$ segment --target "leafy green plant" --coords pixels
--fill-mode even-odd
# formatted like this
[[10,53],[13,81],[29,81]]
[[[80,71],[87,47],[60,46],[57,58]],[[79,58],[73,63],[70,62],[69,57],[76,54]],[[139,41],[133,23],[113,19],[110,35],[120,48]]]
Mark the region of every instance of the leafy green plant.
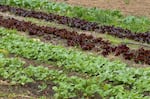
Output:
[[[127,67],[126,65],[122,63],[117,61],[113,61],[111,62],[104,58],[100,56],[95,56],[92,54],[87,55],[84,53],[71,49],[69,50],[60,46],[55,46],[50,44],[46,44],[41,42],[38,42],[32,39],[27,38],[19,35],[18,36],[16,32],[13,33],[9,30],[2,28],[0,28],[0,35],[4,35],[1,37],[0,44],[0,48],[8,50],[10,53],[22,56],[23,57],[30,59],[39,60],[45,62],[52,61],[57,65],[55,66],[60,66],[66,69],[66,70],[79,72],[86,73],[90,76],[91,75],[93,76],[90,80],[82,81],[83,80],[75,77],[72,77],[71,76],[69,80],[65,75],[61,75],[57,72],[51,71],[47,68],[30,66],[24,70],[25,69],[16,67],[16,70],[19,70],[19,72],[11,71],[10,67],[7,69],[3,69],[1,70],[2,76],[6,78],[4,79],[9,79],[9,78],[14,81],[23,84],[26,82],[28,82],[36,80],[41,80],[45,82],[48,80],[55,79],[60,79],[55,81],[55,83],[62,85],[59,87],[58,86],[54,87],[54,90],[60,94],[56,94],[57,97],[63,96],[68,97],[73,97],[76,93],[75,89],[76,90],[81,90],[86,94],[83,94],[84,97],[94,95],[96,90],[101,96],[106,97],[110,95],[110,93],[112,97],[122,97],[122,96],[128,98],[126,97],[132,96],[138,99],[137,96],[140,97],[144,97],[136,95],[138,94],[142,95],[141,94],[146,91],[150,91],[149,86],[150,79],[148,79],[149,75],[150,75],[149,70],[149,68],[145,69],[141,68],[136,69],[136,68]],[[128,92],[129,91],[122,91],[125,89],[121,88],[125,85],[129,85],[132,86],[132,91]],[[109,81],[116,85],[122,85],[115,87],[115,88],[108,85],[102,83],[106,81]],[[72,82],[68,84],[67,88],[61,81],[65,81],[70,82],[70,79],[71,79]],[[25,73],[25,75],[21,76],[19,78],[15,78],[23,74]],[[10,72],[4,72],[4,70],[8,70]],[[16,75],[12,75],[13,73],[17,73]],[[75,86],[78,82],[80,84],[76,86]],[[118,92],[122,92],[118,96]],[[96,84],[99,84],[98,87],[96,87]],[[87,91],[89,90],[94,90],[92,91]],[[127,93],[131,95],[126,95]],[[61,91],[64,90],[64,93]],[[1,65],[4,67],[6,66]],[[14,68],[13,65],[12,68]],[[27,78],[29,77],[30,79]],[[99,89],[94,89],[97,88]],[[102,91],[105,90],[107,91]],[[70,92],[72,93],[67,93]]]
[[[88,79],[85,79],[75,76],[68,77],[67,75],[60,71],[56,70],[49,70],[48,68],[41,66],[31,66],[31,65],[25,68],[23,65],[26,63],[16,58],[1,58],[0,61],[0,77],[2,77],[11,81],[11,83],[16,84],[22,84],[22,85],[33,82],[40,81],[38,80],[45,82],[41,85],[39,85],[40,92],[46,89],[48,85],[45,83],[51,81],[57,85],[53,87],[53,89],[55,92],[55,97],[58,98],[71,98],[78,97],[79,93],[80,94],[82,98],[89,97],[94,97],[94,96],[96,93],[102,97],[110,97],[110,96],[114,98],[117,97],[123,98],[127,98],[130,94],[126,95],[127,93],[125,89],[123,87],[119,86],[112,86],[109,84],[104,84],[104,83],[99,81],[97,77],[93,77]],[[136,95],[136,97],[141,97],[141,95],[139,94],[133,94],[135,93],[130,92],[134,95]],[[116,94],[120,94],[119,96]],[[122,95],[125,94],[126,96]],[[14,69],[11,68],[13,67]],[[43,76],[44,74],[44,78]]]

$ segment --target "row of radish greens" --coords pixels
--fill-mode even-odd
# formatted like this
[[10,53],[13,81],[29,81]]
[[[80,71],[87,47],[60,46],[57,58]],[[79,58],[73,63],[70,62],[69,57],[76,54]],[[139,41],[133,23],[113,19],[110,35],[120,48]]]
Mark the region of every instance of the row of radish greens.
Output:
[[74,76],[65,78],[59,74],[59,72],[51,70],[45,67],[38,67],[30,66],[26,68],[23,67],[23,63],[15,59],[11,59],[3,58],[3,55],[1,55],[0,68],[0,76],[6,79],[8,79],[14,83],[25,84],[31,82],[40,80],[45,82],[54,80],[54,84],[55,83],[59,85],[52,88],[56,91],[55,97],[64,98],[70,98],[79,96],[80,91],[82,93],[82,97],[88,97],[92,96],[96,94],[104,98],[121,99],[149,99],[150,97],[143,93],[150,93],[150,68],[141,68],[135,69],[137,68],[128,67],[124,64],[120,62],[116,61],[111,62],[106,59],[102,57],[91,54],[86,54],[82,52],[71,49],[69,50],[65,48],[60,46],[56,46],[38,41],[37,40],[18,35],[18,31],[10,30],[4,28],[0,28],[0,49],[7,51],[11,54],[14,54],[27,59],[31,59],[43,62],[49,63],[50,61],[54,62],[56,67],[62,67],[67,70],[71,72],[76,72],[90,75],[89,76],[89,79],[83,79],[79,77]]

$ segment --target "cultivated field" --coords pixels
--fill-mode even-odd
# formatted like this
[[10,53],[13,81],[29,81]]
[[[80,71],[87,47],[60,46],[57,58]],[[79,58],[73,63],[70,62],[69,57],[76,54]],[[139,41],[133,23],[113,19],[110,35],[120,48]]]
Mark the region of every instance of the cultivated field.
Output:
[[65,2],[73,5],[77,5],[89,7],[96,7],[106,9],[111,9],[109,10],[115,9],[119,10],[126,15],[132,15],[141,16],[145,16],[150,17],[150,0],[142,0],[144,1],[140,0],[52,0],[54,1]]
[[[70,5],[65,3],[45,0],[1,0],[0,3],[0,99],[150,99],[150,25],[149,12],[140,11],[135,13],[136,10],[129,12],[119,7],[119,1],[116,5],[110,4],[114,9],[118,7],[120,8],[117,10],[110,10],[108,6],[104,1],[100,1],[92,5],[90,1],[82,0],[79,5],[86,5],[86,7],[82,6],[76,6],[78,5],[77,1],[70,0],[65,1],[76,5]],[[125,8],[130,9],[130,8],[126,7],[128,2],[125,1],[122,3],[126,3]],[[149,1],[145,0],[141,5],[147,2],[148,6]],[[96,6],[99,4],[105,4],[102,6]],[[132,0],[128,5],[133,4]],[[94,6],[100,8],[91,8]],[[119,11],[120,9],[124,14]],[[139,0],[133,2],[135,3]],[[106,1],[110,3],[111,1]],[[117,0],[113,2],[117,2]]]

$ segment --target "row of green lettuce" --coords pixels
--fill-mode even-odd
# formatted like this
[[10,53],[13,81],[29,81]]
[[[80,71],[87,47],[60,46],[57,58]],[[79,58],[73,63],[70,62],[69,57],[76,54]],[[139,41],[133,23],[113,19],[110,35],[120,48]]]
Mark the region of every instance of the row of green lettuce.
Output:
[[1,4],[3,4],[15,6],[27,8],[37,10],[41,9],[39,10],[45,11],[49,13],[56,13],[62,15],[71,17],[75,17],[87,20],[92,22],[96,22],[101,24],[102,25],[113,25],[117,27],[121,27],[125,29],[127,28],[128,29],[133,31],[134,32],[143,32],[150,31],[150,19],[146,17],[127,16],[122,15],[120,11],[114,10],[106,10],[95,8],[87,8],[79,6],[75,6],[69,5],[64,3],[52,2],[45,0],[1,0],[0,3]]
[[124,86],[119,85],[113,86],[111,84],[107,84],[102,82],[97,78],[99,77],[95,77],[87,79],[81,78],[76,76],[72,76],[70,77],[63,73],[63,71],[53,70],[48,69],[47,67],[39,66],[32,66],[32,65],[24,67],[25,63],[25,62],[17,58],[5,58],[3,54],[0,51],[0,77],[2,77],[4,79],[11,81],[12,84],[20,84],[25,85],[23,84],[33,83],[37,81],[41,81],[44,83],[42,83],[38,86],[40,91],[45,90],[48,85],[49,82],[54,83],[54,85],[52,88],[55,92],[54,97],[57,99],[64,99],[77,97],[83,99],[89,97],[105,98],[118,99],[131,99],[131,97],[135,99],[148,99],[148,97],[144,97],[143,95],[138,93],[134,90],[131,91],[125,90]]
[[120,89],[124,88],[126,86],[130,86],[129,90],[141,94],[146,92],[149,93],[150,91],[150,77],[149,79],[150,73],[150,68],[136,68],[128,67],[124,64],[120,62],[116,61],[111,62],[104,58],[100,56],[96,56],[92,54],[86,54],[80,51],[77,51],[73,49],[67,49],[63,47],[59,46],[56,46],[38,41],[35,41],[35,39],[31,39],[21,36],[17,34],[16,35],[17,31],[8,30],[3,28],[0,28],[0,49],[4,49],[8,50],[11,54],[14,54],[19,55],[25,58],[36,60],[40,60],[42,62],[47,62],[51,61],[55,63],[57,67],[58,66],[62,67],[65,69],[69,71],[75,71],[81,73],[85,73],[89,75],[90,76],[97,76],[99,81],[99,82],[103,82],[107,81],[111,82],[115,85],[119,85],[123,87]]

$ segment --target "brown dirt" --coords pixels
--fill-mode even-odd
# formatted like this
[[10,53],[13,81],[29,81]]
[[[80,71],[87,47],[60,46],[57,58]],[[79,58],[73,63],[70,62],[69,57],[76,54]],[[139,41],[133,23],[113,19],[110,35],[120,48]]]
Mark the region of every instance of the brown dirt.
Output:
[[0,99],[38,99],[43,96],[46,97],[43,99],[51,99],[47,97],[52,97],[54,93],[54,90],[53,92],[52,88],[54,84],[50,83],[46,89],[42,91],[39,91],[38,85],[42,84],[40,83],[42,82],[37,82],[33,83],[30,83],[23,86],[19,85],[4,85],[0,83]]
[[[107,9],[116,9],[121,11],[126,15],[131,15],[142,16],[146,16],[150,17],[150,0],[55,0],[53,1],[64,2],[75,5],[79,5],[89,7],[95,7]],[[128,5],[127,3],[126,5],[125,1],[129,1]]]

